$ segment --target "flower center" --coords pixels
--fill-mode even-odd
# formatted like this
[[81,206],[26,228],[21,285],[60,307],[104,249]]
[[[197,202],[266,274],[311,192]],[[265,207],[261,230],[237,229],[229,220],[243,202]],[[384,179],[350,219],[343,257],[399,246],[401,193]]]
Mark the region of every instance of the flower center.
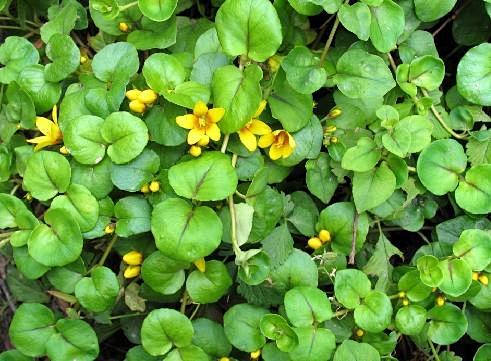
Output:
[[203,116],[199,116],[201,117],[198,117],[198,123],[200,127],[201,128],[205,127],[207,124],[206,120]]

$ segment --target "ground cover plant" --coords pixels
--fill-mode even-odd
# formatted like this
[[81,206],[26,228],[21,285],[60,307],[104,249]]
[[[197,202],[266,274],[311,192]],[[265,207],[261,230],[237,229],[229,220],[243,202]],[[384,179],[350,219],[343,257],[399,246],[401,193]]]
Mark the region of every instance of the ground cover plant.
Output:
[[130,361],[266,361],[491,360],[491,220],[491,136],[489,110],[491,103],[491,1],[487,0],[211,0],[0,0],[0,318],[0,361],[52,360],[57,361],[123,360]]

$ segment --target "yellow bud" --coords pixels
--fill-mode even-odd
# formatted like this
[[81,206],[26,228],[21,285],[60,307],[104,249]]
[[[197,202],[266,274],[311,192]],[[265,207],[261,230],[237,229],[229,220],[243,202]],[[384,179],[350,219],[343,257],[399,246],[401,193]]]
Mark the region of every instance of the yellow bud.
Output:
[[130,102],[129,106],[130,110],[136,113],[144,113],[146,109],[146,105],[138,100],[134,100]]
[[140,90],[136,89],[130,89],[132,90],[128,90],[125,95],[130,101],[137,100],[138,100],[139,95],[142,93]]
[[210,140],[209,136],[205,135],[203,135],[200,139],[197,144],[202,147],[203,147],[208,145]]
[[110,234],[114,233],[115,228],[114,224],[110,224],[106,225],[106,226],[104,230],[105,234]]
[[259,358],[261,354],[261,350],[257,350],[257,351],[252,352],[251,351],[250,356],[252,360],[256,360],[259,359]]
[[150,89],[148,89],[143,91],[139,94],[138,99],[139,101],[147,105],[150,105],[154,103],[158,98],[158,94],[152,90]]
[[356,336],[361,337],[364,335],[364,331],[361,329],[357,329],[356,332]]
[[82,55],[80,58],[80,64],[85,64],[88,60],[88,58],[87,57]]
[[204,258],[199,258],[201,259],[196,260],[193,262],[196,267],[200,272],[204,273],[206,270],[206,262]]
[[436,299],[436,305],[439,306],[443,306],[445,303],[445,299],[444,297],[440,295],[440,297],[439,295]]
[[472,275],[472,280],[477,281],[478,281],[479,277],[479,273],[477,272],[473,272]]
[[154,193],[159,191],[160,189],[160,183],[157,181],[152,181],[149,186],[149,190]]
[[403,291],[401,291],[398,293],[398,297],[400,298],[404,298],[406,295],[407,294]]
[[143,193],[149,193],[150,191],[149,186],[148,184],[144,184],[141,188],[140,191]]
[[317,237],[313,237],[308,240],[308,246],[313,249],[316,250],[322,246],[322,244],[321,240]]
[[329,242],[331,239],[331,237],[330,232],[324,229],[322,229],[319,233],[318,237],[321,241],[323,243]]
[[120,31],[124,32],[128,32],[129,30],[129,25],[127,23],[123,22],[120,22],[118,26]]
[[222,357],[218,360],[221,361],[229,361],[231,360],[227,357]]
[[31,193],[26,193],[25,197],[27,201],[30,201],[28,202],[32,201],[33,197],[32,197]]
[[127,267],[124,272],[124,277],[127,278],[132,278],[137,277],[140,273],[141,266],[133,266],[131,265]]
[[143,260],[143,254],[137,251],[130,251],[123,256],[123,261],[127,264],[131,266],[136,266],[141,265]]
[[406,298],[404,298],[402,302],[403,306],[408,306],[409,304],[409,300]]
[[331,126],[327,126],[324,131],[326,133],[332,133],[336,131],[337,129],[338,128],[334,125],[329,125]]
[[194,145],[190,147],[189,152],[192,156],[197,157],[201,155],[202,151],[201,147]]
[[68,155],[69,154],[69,150],[65,147],[67,146],[62,146],[59,150],[60,153],[64,155]]
[[332,108],[328,114],[328,118],[333,119],[341,115],[342,113],[341,109],[339,108]]
[[268,62],[268,66],[271,72],[275,73],[276,72],[279,70],[281,63],[281,57],[277,55],[273,55],[275,56],[270,57],[267,62]]
[[437,288],[435,287],[433,287],[431,291],[432,293],[433,291],[433,293],[437,291]]
[[338,138],[336,136],[332,136],[331,138],[330,136],[330,141],[333,145],[334,144],[338,143]]
[[489,284],[489,280],[487,275],[482,274],[479,276],[479,280],[483,285],[487,286]]

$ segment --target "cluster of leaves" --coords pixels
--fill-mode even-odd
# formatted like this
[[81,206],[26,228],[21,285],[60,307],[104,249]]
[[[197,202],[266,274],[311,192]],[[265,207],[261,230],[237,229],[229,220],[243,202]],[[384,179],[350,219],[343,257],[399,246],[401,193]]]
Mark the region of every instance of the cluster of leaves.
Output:
[[[132,346],[123,357],[128,361],[188,361],[235,360],[296,361],[397,360],[396,348],[402,339],[410,340],[422,355],[448,361],[462,360],[449,348],[466,334],[480,345],[473,360],[491,360],[491,288],[487,285],[491,264],[491,132],[485,108],[491,105],[491,1],[423,0],[215,0],[206,3],[190,0],[42,0],[0,0],[1,29],[13,32],[0,47],[0,248],[10,261],[5,281],[18,305],[8,332],[14,349],[0,353],[0,361],[25,361],[46,356],[53,361],[96,360],[107,338],[121,329]],[[454,41],[465,51],[449,77],[434,41],[450,22]],[[408,239],[395,239],[401,250],[388,239],[392,229]]]

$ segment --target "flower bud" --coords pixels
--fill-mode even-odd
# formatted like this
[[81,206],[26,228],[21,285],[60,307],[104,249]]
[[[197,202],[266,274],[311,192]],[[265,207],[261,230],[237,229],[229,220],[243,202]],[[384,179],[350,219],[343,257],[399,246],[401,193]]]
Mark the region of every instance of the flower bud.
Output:
[[115,228],[114,224],[108,224],[104,229],[104,233],[106,234],[110,234],[114,233]]
[[330,136],[330,141],[333,145],[334,144],[338,143],[338,138],[336,136],[332,136],[331,138]]
[[64,155],[68,155],[69,154],[69,150],[65,147],[67,146],[62,146],[59,150],[60,153]]
[[479,281],[485,286],[487,286],[489,284],[489,280],[487,275],[481,274],[479,277]]
[[406,292],[402,291],[401,290],[398,294],[398,297],[402,299],[403,298],[405,298],[406,294]]
[[128,24],[124,22],[120,22],[118,25],[119,30],[126,33],[127,32],[129,31],[129,26]]
[[250,355],[251,359],[254,360],[258,360],[261,354],[261,350],[256,350],[258,351],[251,352]]
[[127,264],[131,266],[136,266],[141,265],[143,260],[143,254],[137,251],[130,251],[123,256],[123,261]]
[[403,306],[408,306],[409,304],[409,300],[406,298],[405,297],[402,301]]
[[441,295],[436,298],[436,305],[441,307],[442,306],[445,304],[445,298]]
[[204,273],[206,270],[206,262],[204,258],[199,258],[201,259],[198,259],[193,262],[196,267],[200,272]]
[[322,244],[321,240],[317,237],[313,237],[308,240],[308,246],[313,249],[316,250],[322,246]]
[[125,95],[130,101],[137,100],[138,100],[139,95],[142,93],[140,90],[136,89],[130,89],[132,90],[128,90]]
[[479,277],[479,273],[477,272],[472,272],[472,280],[477,281],[478,281]]
[[150,105],[154,103],[158,98],[158,94],[152,90],[150,89],[146,89],[139,94],[138,99],[141,102],[147,105]]
[[145,184],[141,187],[140,191],[143,193],[148,193],[150,192],[149,185],[150,184]]
[[319,233],[318,237],[321,241],[323,243],[329,242],[331,239],[331,237],[330,232],[324,229],[322,229]]
[[146,105],[138,100],[134,100],[130,102],[129,106],[130,110],[136,113],[144,113],[146,109]]
[[127,267],[124,272],[124,277],[128,279],[131,278],[137,277],[140,273],[141,267],[139,266],[131,266],[131,265]]
[[229,361],[231,360],[227,357],[222,357],[218,360],[221,361]]
[[205,135],[204,134],[198,142],[197,145],[199,145],[201,147],[207,146],[208,145],[210,140],[209,136]]
[[332,108],[328,114],[328,118],[332,119],[336,118],[342,114],[342,110],[339,108]]
[[281,65],[281,57],[277,55],[273,55],[273,56],[269,58],[267,62],[269,67],[270,71],[274,73],[278,71]]
[[152,181],[149,186],[149,190],[154,193],[159,191],[160,189],[160,183],[157,181]]
[[88,60],[88,58],[87,57],[82,55],[80,58],[80,64],[85,64]]
[[201,155],[202,151],[201,147],[194,145],[192,145],[189,150],[189,152],[192,156],[197,157]]
[[356,332],[356,336],[361,337],[364,335],[364,331],[361,329],[357,329]]
[[330,125],[328,126],[324,129],[325,134],[326,133],[332,133],[336,131],[337,129],[338,128],[334,125]]

